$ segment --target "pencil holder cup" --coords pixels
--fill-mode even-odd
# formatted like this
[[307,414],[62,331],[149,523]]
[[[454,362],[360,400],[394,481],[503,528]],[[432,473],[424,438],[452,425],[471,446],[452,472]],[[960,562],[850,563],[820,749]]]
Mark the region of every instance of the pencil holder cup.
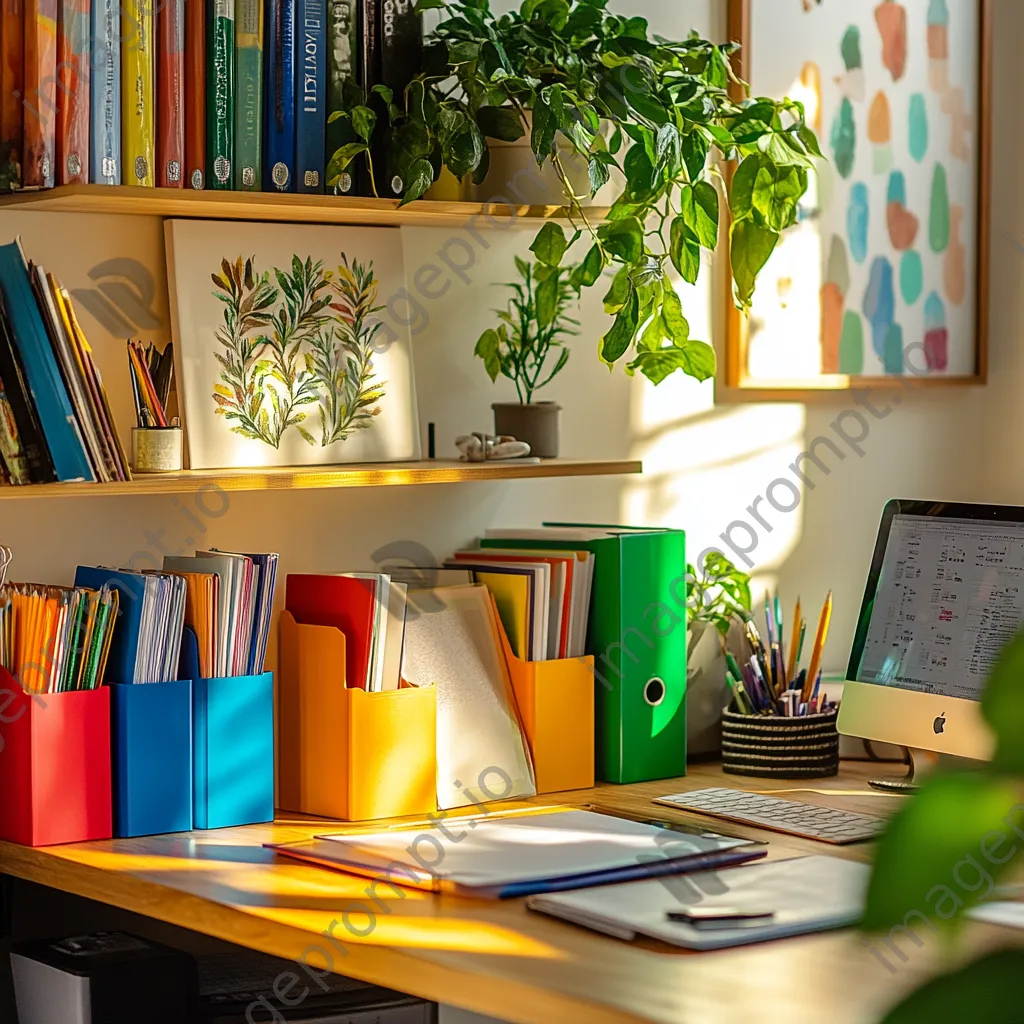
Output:
[[837,775],[839,763],[839,736],[836,725],[838,710],[801,717],[749,716],[727,710],[723,716],[722,750],[724,771],[729,774],[767,778],[791,779],[822,778]]
[[182,427],[132,428],[132,469],[138,473],[168,473],[181,471],[183,463]]

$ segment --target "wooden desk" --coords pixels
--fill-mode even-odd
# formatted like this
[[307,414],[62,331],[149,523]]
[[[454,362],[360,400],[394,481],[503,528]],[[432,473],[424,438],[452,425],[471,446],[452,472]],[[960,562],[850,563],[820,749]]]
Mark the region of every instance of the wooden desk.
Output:
[[[0,842],[0,871],[289,959],[305,956],[313,969],[333,966],[338,972],[506,1020],[528,1024],[543,1022],[722,1024],[753,1020],[791,1024],[839,1024],[874,1020],[904,992],[914,989],[933,969],[941,942],[926,932],[923,950],[904,942],[909,960],[892,976],[852,930],[787,940],[713,954],[691,954],[650,943],[627,944],[527,911],[521,901],[499,902],[432,896],[407,890],[401,897],[380,883],[375,906],[365,893],[370,880],[322,870],[279,858],[261,847],[263,842],[296,840],[324,830],[339,830],[339,823],[283,818],[271,825],[132,840],[112,840],[36,850]],[[535,801],[539,803],[593,803],[650,814],[652,797],[716,784],[765,791],[794,789],[801,784],[738,779],[698,765],[687,778],[622,787],[611,786]],[[821,793],[794,791],[791,798],[879,814],[895,807],[899,798],[870,795],[865,783],[880,767],[846,763],[839,778],[805,784]],[[723,831],[769,840],[771,858],[818,851],[865,860],[866,846],[837,848],[722,824]],[[974,926],[972,947],[1014,941],[1015,932]],[[332,924],[344,954],[322,936]],[[311,979],[303,975],[290,994],[293,999]],[[346,911],[353,930],[368,933],[358,939],[343,925]],[[366,910],[377,911],[372,930]]]

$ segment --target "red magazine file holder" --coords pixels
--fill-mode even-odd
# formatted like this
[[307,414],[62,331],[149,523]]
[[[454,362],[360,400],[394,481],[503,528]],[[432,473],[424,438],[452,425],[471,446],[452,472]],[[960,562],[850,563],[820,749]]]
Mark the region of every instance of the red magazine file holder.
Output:
[[112,835],[110,692],[105,686],[95,690],[28,695],[8,673],[0,667],[0,783],[4,792],[0,802],[0,838],[29,846],[43,846],[108,838]]

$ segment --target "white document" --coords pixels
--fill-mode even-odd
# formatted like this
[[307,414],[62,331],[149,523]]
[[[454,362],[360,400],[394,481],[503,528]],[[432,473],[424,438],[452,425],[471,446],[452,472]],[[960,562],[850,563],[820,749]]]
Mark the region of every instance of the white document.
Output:
[[[621,939],[654,938],[678,947],[699,950],[718,949],[853,925],[861,916],[871,865],[818,855],[623,884],[528,898],[530,908]],[[691,908],[723,907],[773,912],[773,917],[746,926],[709,930],[669,920],[666,913]]]

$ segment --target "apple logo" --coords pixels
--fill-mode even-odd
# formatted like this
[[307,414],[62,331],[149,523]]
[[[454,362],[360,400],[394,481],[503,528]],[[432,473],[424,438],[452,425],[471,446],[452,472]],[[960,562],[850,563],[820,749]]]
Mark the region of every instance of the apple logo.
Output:
[[933,725],[934,734],[943,734],[946,722],[944,713],[934,720]]

